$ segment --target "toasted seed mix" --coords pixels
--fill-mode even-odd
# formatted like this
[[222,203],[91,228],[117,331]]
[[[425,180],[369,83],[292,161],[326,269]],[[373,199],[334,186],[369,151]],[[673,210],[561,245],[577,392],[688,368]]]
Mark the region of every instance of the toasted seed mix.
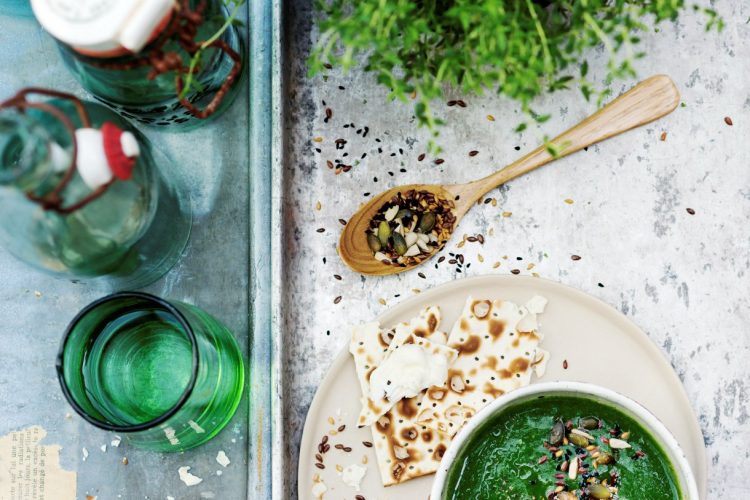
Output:
[[450,236],[456,220],[453,210],[455,206],[452,201],[443,199],[428,191],[409,190],[403,193],[399,192],[383,205],[370,222],[369,229],[366,234],[369,246],[375,259],[386,264],[404,266],[417,264],[442,248]]

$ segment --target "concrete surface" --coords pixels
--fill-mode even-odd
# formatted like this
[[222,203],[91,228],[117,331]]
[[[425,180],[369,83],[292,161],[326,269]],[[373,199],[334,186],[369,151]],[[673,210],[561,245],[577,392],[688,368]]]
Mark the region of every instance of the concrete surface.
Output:
[[[703,431],[709,463],[709,499],[744,497],[750,461],[750,313],[748,309],[750,286],[750,90],[750,5],[742,0],[714,2],[727,24],[723,33],[704,33],[702,17],[688,11],[676,25],[664,24],[660,32],[642,35],[648,56],[635,65],[642,77],[664,72],[675,79],[685,105],[664,119],[554,163],[490,193],[499,204],[476,206],[461,223],[458,237],[443,252],[454,252],[462,234],[484,233],[485,245],[468,244],[461,250],[472,266],[460,275],[447,265],[423,267],[424,280],[414,272],[376,279],[352,273],[335,255],[341,218],[346,219],[371,193],[409,182],[462,182],[484,176],[535,148],[543,134],[559,133],[595,110],[574,89],[538,100],[536,110],[554,115],[542,128],[519,134],[511,132],[520,119],[516,105],[496,96],[448,96],[467,100],[467,109],[436,103],[435,109],[448,123],[441,131],[443,165],[416,159],[426,149],[427,132],[414,124],[411,104],[386,101],[386,90],[359,69],[346,74],[337,69],[310,80],[306,75],[305,60],[316,35],[309,1],[295,0],[286,10],[286,58],[288,70],[284,219],[285,272],[282,283],[286,290],[284,387],[286,458],[290,466],[284,477],[288,498],[296,497],[296,459],[307,408],[329,364],[348,342],[347,324],[368,320],[413,292],[466,276],[508,272],[515,268],[579,288],[611,304],[642,328],[664,353],[685,385]],[[352,162],[367,153],[351,171],[337,176],[325,164],[347,151]],[[628,89],[635,81],[617,82],[611,87],[616,94]],[[333,141],[339,137],[348,140],[345,150],[336,151]],[[355,133],[362,125],[370,127],[366,139]],[[324,124],[325,106],[333,110],[332,120]],[[592,74],[600,80],[603,69],[594,65]]]

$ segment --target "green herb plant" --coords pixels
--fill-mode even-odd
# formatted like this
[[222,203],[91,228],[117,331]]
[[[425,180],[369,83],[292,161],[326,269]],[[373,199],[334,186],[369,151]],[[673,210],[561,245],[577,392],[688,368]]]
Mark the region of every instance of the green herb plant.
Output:
[[[636,49],[641,39],[639,33],[651,31],[662,22],[676,20],[680,12],[689,8],[682,0],[317,0],[316,7],[321,14],[319,22],[320,36],[309,60],[310,75],[314,75],[334,65],[350,68],[359,64],[377,75],[377,80],[390,89],[390,96],[405,101],[414,97],[416,118],[436,135],[441,121],[434,116],[430,106],[432,100],[441,97],[446,87],[457,88],[468,94],[492,91],[518,101],[528,117],[516,129],[520,132],[533,122],[544,123],[550,116],[535,113],[531,106],[532,100],[543,92],[564,89],[576,84],[587,100],[595,97],[599,105],[610,91],[600,90],[588,79],[589,57],[600,57],[595,47],[603,47],[607,65],[606,84],[617,78],[635,76],[633,61],[646,55]],[[723,28],[722,20],[712,8],[691,6],[706,15],[706,29]]]
[[243,22],[238,17],[241,8],[246,2],[246,0],[223,0],[224,5],[230,13],[216,32],[200,44],[197,50],[191,56],[185,78],[183,88],[179,95],[180,100],[184,98],[194,89],[199,91],[203,90],[201,84],[195,77],[199,70],[199,64],[204,53],[214,42],[220,38],[231,25],[242,26]]

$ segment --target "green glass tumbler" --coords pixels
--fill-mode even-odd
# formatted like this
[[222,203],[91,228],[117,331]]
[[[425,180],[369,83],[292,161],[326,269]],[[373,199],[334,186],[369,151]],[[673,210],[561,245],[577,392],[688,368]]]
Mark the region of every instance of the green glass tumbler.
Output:
[[216,319],[194,306],[138,292],[121,292],[101,298],[87,306],[75,317],[66,330],[57,359],[57,371],[63,393],[78,414],[95,426],[121,434],[135,446],[156,451],[181,451],[203,444],[218,434],[230,420],[239,405],[244,385],[244,368],[241,353],[232,333]]

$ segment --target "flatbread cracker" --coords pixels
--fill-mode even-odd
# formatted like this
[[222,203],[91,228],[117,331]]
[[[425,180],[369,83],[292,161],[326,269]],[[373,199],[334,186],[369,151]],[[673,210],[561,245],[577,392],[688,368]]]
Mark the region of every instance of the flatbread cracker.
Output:
[[[415,333],[410,333],[409,337],[405,338],[399,334],[398,329],[385,355],[379,362],[384,362],[394,352],[400,348],[408,344],[415,344],[421,346],[427,353],[440,356],[445,359],[444,364],[450,367],[457,357],[458,353],[455,349],[450,348],[445,345],[430,341],[423,337],[419,336]],[[367,392],[363,392],[362,402],[363,406],[358,419],[358,426],[361,427],[373,424],[401,400],[401,398],[391,400],[387,399],[384,395],[375,399],[371,398],[369,379],[370,372],[368,376]]]
[[537,328],[536,315],[543,310],[546,300],[540,297],[529,300],[529,307],[534,311],[507,301],[476,300],[469,296],[460,318],[454,326],[448,340],[448,345],[459,351],[458,359],[449,367],[447,388],[429,388],[422,400],[417,422],[453,437],[468,419],[493,400],[505,393],[529,384],[533,371],[541,377],[550,354],[539,347],[542,337]]
[[369,378],[372,372],[385,358],[389,351],[404,343],[411,333],[429,340],[435,340],[444,345],[447,339],[447,334],[438,330],[441,319],[441,313],[439,308],[435,306],[428,306],[421,311],[419,315],[407,322],[403,322],[388,330],[382,329],[378,322],[371,322],[359,325],[353,327],[349,350],[353,357],[355,363],[355,367],[361,390],[362,413],[358,421],[359,426],[369,425],[382,415],[389,408],[380,408],[388,402],[377,404],[373,403],[374,409],[368,411],[369,403],[368,395],[370,391]]

